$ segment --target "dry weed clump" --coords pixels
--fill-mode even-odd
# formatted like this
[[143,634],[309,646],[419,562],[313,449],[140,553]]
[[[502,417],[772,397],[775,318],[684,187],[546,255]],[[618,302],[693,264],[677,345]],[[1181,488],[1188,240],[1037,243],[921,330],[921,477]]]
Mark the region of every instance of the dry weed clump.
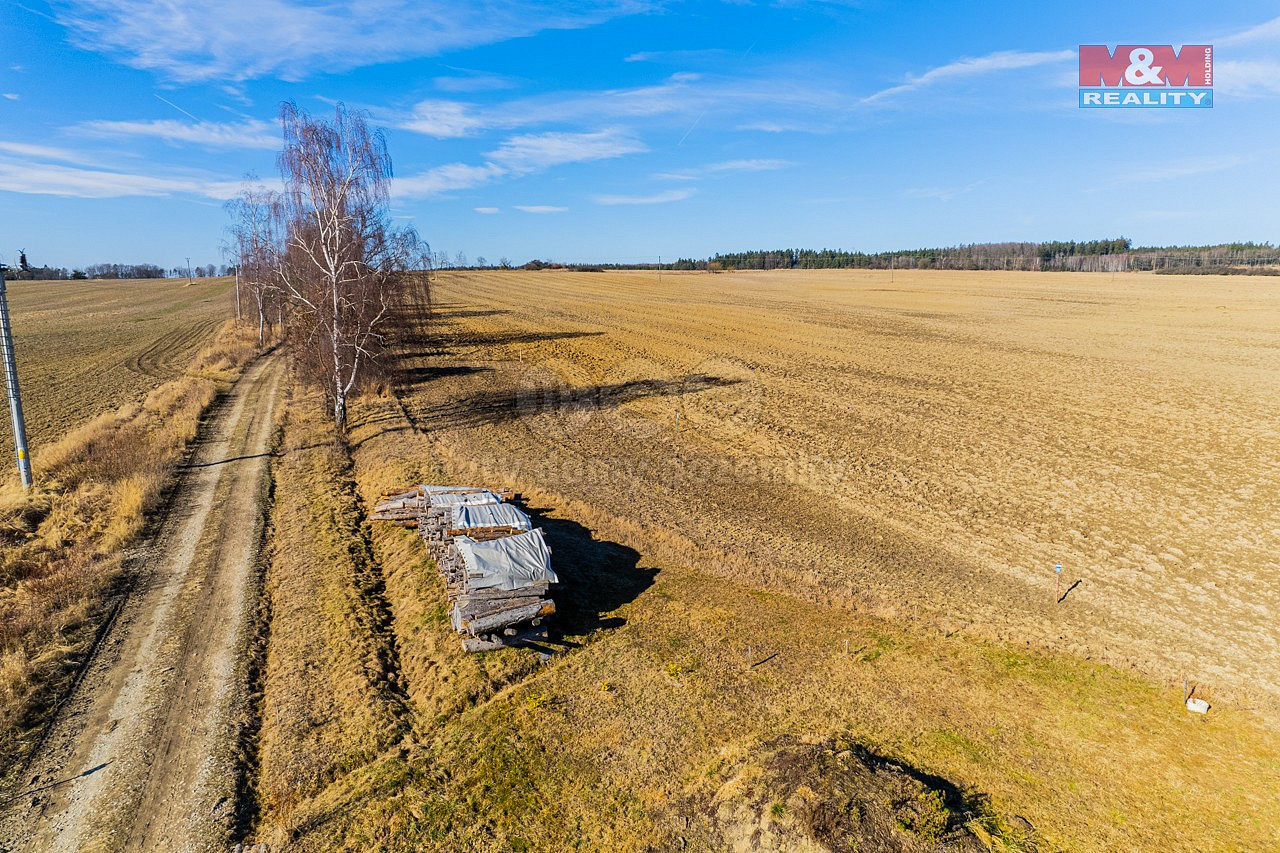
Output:
[[0,765],[0,777],[19,764],[49,715],[54,701],[92,641],[96,629],[110,609],[110,598],[126,566],[124,549],[138,540],[189,444],[195,438],[201,418],[223,387],[255,354],[251,337],[228,323],[196,359],[191,372],[157,387],[142,401],[96,417],[33,455],[37,484],[25,494],[13,480],[0,487],[0,671],[0,729],[14,748],[6,750]]

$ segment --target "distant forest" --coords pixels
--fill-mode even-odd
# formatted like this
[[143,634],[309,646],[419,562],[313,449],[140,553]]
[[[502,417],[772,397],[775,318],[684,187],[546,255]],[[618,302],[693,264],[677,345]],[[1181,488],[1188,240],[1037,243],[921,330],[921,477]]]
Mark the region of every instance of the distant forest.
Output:
[[[518,267],[525,270],[560,269],[591,272],[613,269],[691,270],[712,271],[796,269],[922,269],[1112,272],[1139,271],[1173,274],[1215,274],[1280,275],[1280,247],[1269,243],[1235,243],[1203,246],[1133,247],[1131,239],[1121,238],[1086,241],[1018,242],[973,244],[950,247],[869,253],[836,249],[779,249],[720,253],[705,259],[682,258],[667,263],[560,263],[535,259]],[[167,269],[155,264],[93,264],[80,269],[29,265],[23,253],[18,267],[4,267],[6,278],[21,280],[120,279],[207,277],[235,274],[235,267],[208,265]],[[432,269],[509,269],[513,266],[505,257],[492,266],[482,256],[469,266],[465,254],[431,253]]]
[[867,269],[913,269],[1063,271],[1151,271],[1169,273],[1235,273],[1280,275],[1280,248],[1270,243],[1236,243],[1208,246],[1134,247],[1128,238],[1087,241],[1019,242],[962,245],[953,247],[870,253],[828,249],[789,249],[720,253],[708,259],[681,259],[665,268],[691,270],[748,270],[844,268]]

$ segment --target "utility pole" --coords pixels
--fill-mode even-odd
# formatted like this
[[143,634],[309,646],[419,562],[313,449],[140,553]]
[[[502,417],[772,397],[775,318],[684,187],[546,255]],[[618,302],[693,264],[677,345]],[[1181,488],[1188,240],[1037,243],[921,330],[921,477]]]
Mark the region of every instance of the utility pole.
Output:
[[4,273],[7,267],[0,263],[0,357],[2,357],[19,471],[24,491],[32,486],[32,471],[28,451],[24,417],[21,402],[7,299],[7,290]]
[[193,284],[193,279],[191,267],[190,262],[190,257],[186,258],[188,273],[188,285]]

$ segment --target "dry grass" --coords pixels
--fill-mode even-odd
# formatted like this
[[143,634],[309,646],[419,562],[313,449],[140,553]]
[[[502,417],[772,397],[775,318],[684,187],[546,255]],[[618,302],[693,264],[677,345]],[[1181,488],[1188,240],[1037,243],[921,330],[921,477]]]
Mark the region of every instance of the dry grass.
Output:
[[210,342],[231,309],[231,279],[219,277],[188,286],[183,280],[7,282],[30,442],[35,460],[46,446],[99,415],[115,411],[124,402],[141,403],[150,390],[187,372],[194,357]]
[[126,566],[126,549],[138,540],[190,442],[195,438],[201,416],[256,351],[250,333],[226,325],[195,361],[191,372],[156,387],[143,400],[100,415],[34,454],[36,485],[28,494],[11,478],[0,492],[0,535],[5,540],[0,565],[0,723],[7,745],[1,775],[17,766],[48,719],[52,701],[61,693],[103,619]]
[[306,396],[283,410],[283,439],[273,468],[275,501],[271,514],[272,542],[265,582],[266,605],[272,617],[266,657],[259,749],[260,772],[255,784],[259,807],[273,818],[271,832],[286,834],[295,830],[294,811],[301,803],[353,769],[369,762],[404,734],[405,709],[398,680],[394,638],[387,629],[380,571],[366,545],[365,513],[353,491],[344,448],[337,441],[317,399]]

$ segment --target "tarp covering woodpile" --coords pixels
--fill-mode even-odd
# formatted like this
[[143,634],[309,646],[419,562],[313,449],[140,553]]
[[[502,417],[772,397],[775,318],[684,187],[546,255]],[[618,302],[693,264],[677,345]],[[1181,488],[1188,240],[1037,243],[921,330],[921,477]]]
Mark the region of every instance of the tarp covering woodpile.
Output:
[[386,493],[371,517],[416,528],[435,559],[447,586],[452,625],[462,637],[466,651],[483,651],[546,637],[545,618],[555,612],[555,603],[548,597],[549,585],[559,583],[542,530],[533,527],[530,517],[505,500],[509,494],[481,487],[422,485],[404,492]]
[[431,507],[460,506],[458,505],[475,506],[501,503],[502,498],[487,489],[473,492],[441,492],[427,495]]
[[532,530],[532,523],[528,516],[517,508],[507,503],[481,505],[462,505],[451,507],[450,528],[456,530],[463,530],[475,528],[495,528],[504,527],[522,531]]
[[541,529],[488,541],[478,542],[466,536],[456,536],[454,541],[466,569],[466,588],[473,590],[494,588],[514,590],[540,583],[558,583],[558,578],[550,566],[550,551],[545,543]]

